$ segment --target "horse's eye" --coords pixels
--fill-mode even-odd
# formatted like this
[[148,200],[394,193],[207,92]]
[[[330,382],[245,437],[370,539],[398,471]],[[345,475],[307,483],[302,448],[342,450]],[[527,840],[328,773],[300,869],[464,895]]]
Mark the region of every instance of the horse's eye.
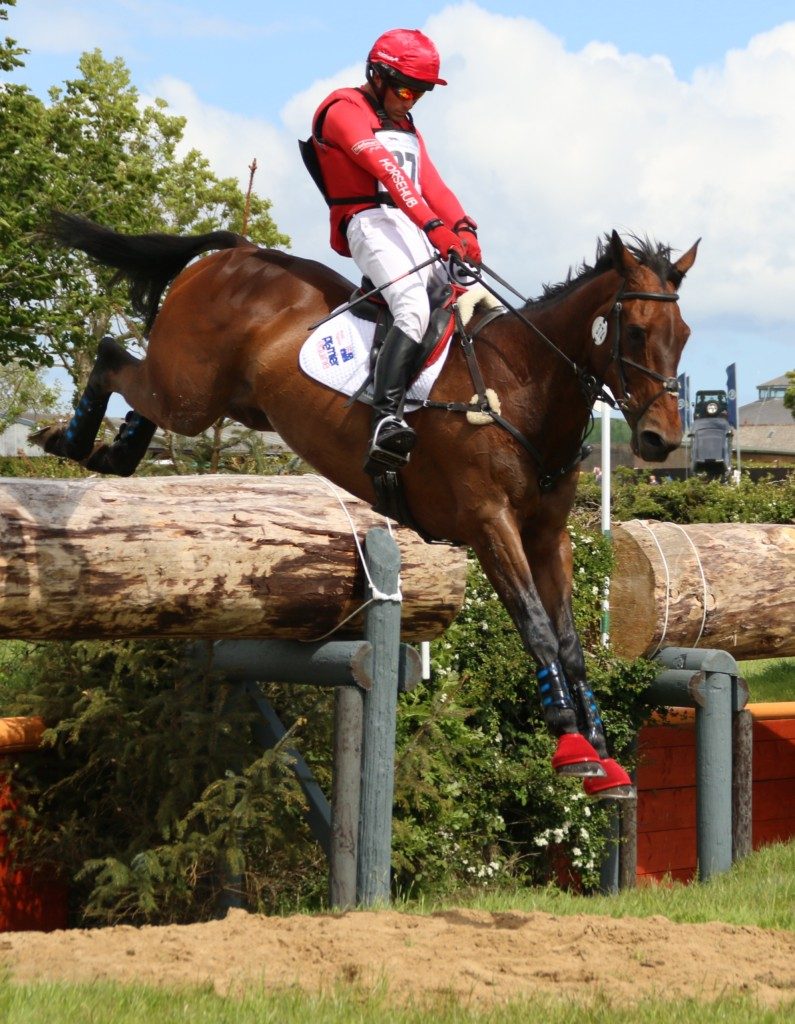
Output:
[[633,346],[640,346],[644,344],[646,339],[645,329],[636,324],[630,324],[627,328],[627,335],[630,342]]

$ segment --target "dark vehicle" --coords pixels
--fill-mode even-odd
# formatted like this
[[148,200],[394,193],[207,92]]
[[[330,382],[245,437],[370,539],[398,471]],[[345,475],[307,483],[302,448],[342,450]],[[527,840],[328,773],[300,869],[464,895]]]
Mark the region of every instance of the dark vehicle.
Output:
[[726,392],[722,390],[696,391],[691,438],[691,465],[693,473],[704,473],[712,479],[726,479],[731,471],[731,440],[733,433],[728,420],[728,404]]

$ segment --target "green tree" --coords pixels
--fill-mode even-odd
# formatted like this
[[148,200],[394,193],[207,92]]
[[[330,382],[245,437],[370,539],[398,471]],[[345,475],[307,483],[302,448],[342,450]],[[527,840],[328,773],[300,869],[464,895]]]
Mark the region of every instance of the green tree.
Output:
[[[130,314],[125,289],[112,285],[112,274],[93,265],[81,254],[53,249],[36,236],[53,207],[77,213],[131,234],[151,231],[194,232],[221,227],[241,231],[247,197],[233,178],[218,178],[198,150],[177,156],[186,119],[169,114],[163,99],[143,108],[122,59],[107,61],[98,50],[83,54],[78,65],[79,76],[49,91],[49,104],[43,103],[25,87],[4,82],[0,87],[0,269],[0,360],[15,358],[27,365],[56,365],[66,369],[76,384],[82,384],[93,361],[98,340],[108,332],[129,343],[145,346],[141,322]],[[288,245],[289,239],[279,232],[270,214],[270,201],[252,193],[247,227],[250,238],[263,245]],[[3,70],[18,68],[21,62],[12,40],[5,40]]]
[[38,414],[55,412],[60,395],[59,389],[46,384],[40,373],[16,362],[12,362],[0,368],[0,432],[15,421],[18,416],[29,411]]
[[789,385],[784,397],[784,404],[791,412],[794,419],[795,417],[795,370],[793,371],[787,371],[787,376],[789,381]]
[[[21,55],[28,51],[16,46],[16,41],[7,37],[0,42],[0,71],[5,72],[10,72],[24,63],[21,59]],[[7,8],[16,6],[16,0],[6,0],[0,6],[0,21],[8,21],[8,13]]]

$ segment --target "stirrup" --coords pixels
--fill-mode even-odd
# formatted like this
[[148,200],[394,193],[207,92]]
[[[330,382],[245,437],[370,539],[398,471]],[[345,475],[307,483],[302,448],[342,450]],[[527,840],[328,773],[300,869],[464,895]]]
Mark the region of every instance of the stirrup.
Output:
[[416,432],[404,421],[392,416],[387,416],[379,421],[374,430],[368,453],[368,463],[372,461],[390,469],[397,469],[407,464],[412,450],[416,441]]

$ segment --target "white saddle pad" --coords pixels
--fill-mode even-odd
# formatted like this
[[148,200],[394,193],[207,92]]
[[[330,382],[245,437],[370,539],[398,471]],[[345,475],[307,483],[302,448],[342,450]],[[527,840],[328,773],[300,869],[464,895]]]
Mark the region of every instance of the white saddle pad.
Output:
[[[317,328],[307,339],[300,350],[299,364],[304,373],[323,384],[349,396],[357,392],[369,375],[370,355],[376,324],[355,316],[352,310],[338,314]],[[426,366],[407,392],[405,410],[409,412],[417,409],[427,397],[444,364],[450,345],[450,341],[431,365]],[[362,395],[362,399],[373,396],[371,383]]]

